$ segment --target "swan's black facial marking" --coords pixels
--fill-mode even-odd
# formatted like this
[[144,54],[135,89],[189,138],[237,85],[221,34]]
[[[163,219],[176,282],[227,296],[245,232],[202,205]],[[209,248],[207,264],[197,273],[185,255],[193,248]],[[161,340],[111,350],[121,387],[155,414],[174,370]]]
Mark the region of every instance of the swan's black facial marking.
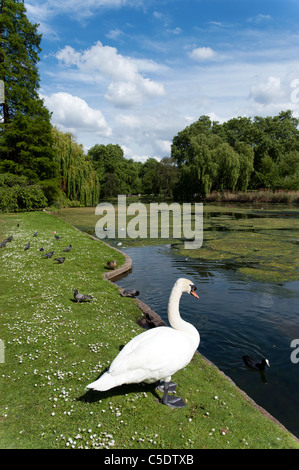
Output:
[[192,284],[190,284],[190,289],[191,287],[190,294],[197,298],[199,298],[199,297],[195,291],[196,290],[196,286]]

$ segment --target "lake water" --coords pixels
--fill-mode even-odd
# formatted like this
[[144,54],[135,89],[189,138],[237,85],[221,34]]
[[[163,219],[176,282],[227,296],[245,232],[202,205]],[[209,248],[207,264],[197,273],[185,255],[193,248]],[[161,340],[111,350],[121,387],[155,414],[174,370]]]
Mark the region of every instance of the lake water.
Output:
[[[116,282],[122,288],[134,288],[140,291],[140,299],[146,303],[166,321],[168,298],[174,282],[180,277],[187,277],[197,286],[198,300],[184,294],[181,299],[180,310],[183,317],[197,328],[201,337],[199,351],[211,361],[252,398],[276,418],[295,435],[299,437],[299,364],[291,362],[291,341],[299,337],[299,282],[292,282],[282,285],[242,280],[234,270],[216,262],[204,262],[176,255],[169,245],[128,248],[119,247],[133,259],[133,271]],[[259,358],[267,357],[271,366],[262,374],[257,371],[250,370],[243,364],[242,357],[246,354]]]

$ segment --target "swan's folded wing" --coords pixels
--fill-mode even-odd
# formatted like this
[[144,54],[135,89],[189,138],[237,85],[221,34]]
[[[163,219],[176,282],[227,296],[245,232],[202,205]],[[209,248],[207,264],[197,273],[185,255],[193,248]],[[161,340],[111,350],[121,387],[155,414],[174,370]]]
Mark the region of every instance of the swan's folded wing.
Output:
[[111,375],[117,374],[130,370],[136,370],[145,369],[148,371],[153,371],[160,370],[164,368],[173,368],[178,370],[188,364],[193,355],[192,347],[187,359],[183,357],[182,347],[188,350],[188,338],[180,332],[168,327],[157,327],[140,334],[127,343],[114,360],[111,365],[109,371]]

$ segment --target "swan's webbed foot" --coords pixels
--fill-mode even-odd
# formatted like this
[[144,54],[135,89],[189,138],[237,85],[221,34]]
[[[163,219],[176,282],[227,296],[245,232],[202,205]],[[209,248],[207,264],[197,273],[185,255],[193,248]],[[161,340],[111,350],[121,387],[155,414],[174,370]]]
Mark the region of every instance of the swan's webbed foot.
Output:
[[162,398],[162,403],[170,407],[177,408],[182,408],[186,406],[186,404],[183,400],[183,399],[179,397],[173,396],[168,395],[169,388],[171,384],[176,386],[177,385],[170,382],[164,382],[164,392]]
[[[177,384],[173,382],[169,382],[168,385],[168,392],[170,393],[174,393],[176,389],[177,385]],[[164,381],[160,381],[156,387],[156,390],[163,392],[164,392],[165,388],[165,383]]]
[[182,398],[168,395],[165,396],[165,393],[162,398],[162,403],[170,407],[177,408],[182,408],[186,406],[186,404]]

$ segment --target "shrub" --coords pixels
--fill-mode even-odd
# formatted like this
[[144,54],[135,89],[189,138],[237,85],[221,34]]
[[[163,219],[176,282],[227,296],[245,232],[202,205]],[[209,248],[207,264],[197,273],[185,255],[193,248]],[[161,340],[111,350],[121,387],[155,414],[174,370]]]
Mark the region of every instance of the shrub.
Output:
[[15,184],[11,186],[7,185],[6,186],[0,185],[0,210],[4,212],[16,212],[22,210],[31,210],[43,208],[47,205],[47,200],[41,187],[37,185],[27,185],[22,186],[19,184]]

